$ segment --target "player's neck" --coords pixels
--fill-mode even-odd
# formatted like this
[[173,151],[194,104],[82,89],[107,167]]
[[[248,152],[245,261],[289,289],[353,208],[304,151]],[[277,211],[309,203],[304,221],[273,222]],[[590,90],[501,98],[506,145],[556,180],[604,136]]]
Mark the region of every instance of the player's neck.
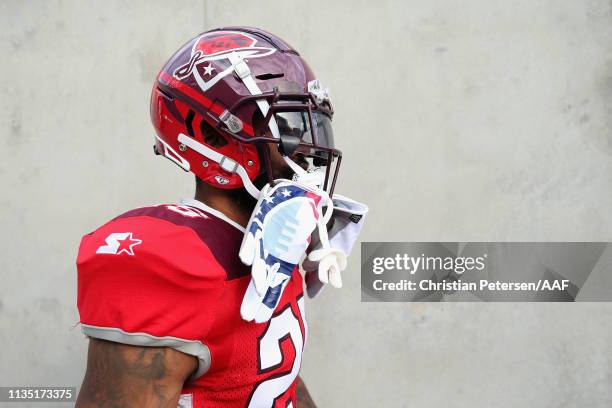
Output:
[[233,221],[244,227],[247,225],[256,202],[253,197],[248,194],[245,189],[229,190],[223,190],[215,188],[201,182],[196,185],[195,199],[203,203],[212,208],[221,212]]

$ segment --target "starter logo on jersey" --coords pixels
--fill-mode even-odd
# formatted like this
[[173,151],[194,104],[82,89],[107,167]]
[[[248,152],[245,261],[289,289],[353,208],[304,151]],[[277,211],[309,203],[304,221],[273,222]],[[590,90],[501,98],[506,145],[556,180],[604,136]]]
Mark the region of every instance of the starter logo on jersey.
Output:
[[131,256],[135,255],[134,254],[133,247],[142,243],[142,240],[134,238],[132,232],[127,232],[123,233],[111,233],[105,240],[106,244],[99,247],[96,252],[98,254],[112,254],[119,255],[122,253],[126,253]]
[[206,91],[223,78],[233,72],[236,65],[244,59],[257,58],[267,56],[275,52],[273,48],[254,46],[257,42],[253,37],[245,33],[230,31],[218,31],[205,34],[196,39],[192,47],[190,60],[185,64],[177,68],[172,75],[177,79],[182,80],[192,74],[202,91]]

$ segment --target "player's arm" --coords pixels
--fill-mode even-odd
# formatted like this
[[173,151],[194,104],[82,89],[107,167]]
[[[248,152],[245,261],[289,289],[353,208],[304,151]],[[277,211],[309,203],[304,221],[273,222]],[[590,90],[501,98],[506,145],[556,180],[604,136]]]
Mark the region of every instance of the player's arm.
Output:
[[196,358],[171,348],[165,347],[145,347],[133,346],[90,338],[89,343],[86,374],[76,403],[76,408],[103,407],[176,407],[183,384],[198,366]]
[[297,408],[316,408],[316,404],[314,402],[301,378],[299,375],[297,381],[296,396]]

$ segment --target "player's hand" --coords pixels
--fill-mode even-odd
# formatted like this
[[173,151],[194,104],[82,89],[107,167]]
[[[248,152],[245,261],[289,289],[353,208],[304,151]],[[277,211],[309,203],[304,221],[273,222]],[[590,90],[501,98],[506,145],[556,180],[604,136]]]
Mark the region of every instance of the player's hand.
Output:
[[313,298],[327,282],[337,288],[342,286],[341,272],[346,269],[347,259],[362,228],[368,209],[366,205],[346,197],[335,194],[333,198],[333,211],[327,234],[313,234],[313,250],[309,252],[308,257],[302,262],[302,267],[306,273],[305,277],[308,295]]
[[308,247],[313,230],[319,225],[323,225],[323,205],[329,204],[329,198],[325,192],[317,188],[286,180],[281,180],[272,187],[268,185],[262,189],[260,197],[248,224],[239,254],[241,262],[252,266],[252,276],[241,306],[241,315],[243,319],[259,323],[269,320],[280,299],[282,293],[294,270]]

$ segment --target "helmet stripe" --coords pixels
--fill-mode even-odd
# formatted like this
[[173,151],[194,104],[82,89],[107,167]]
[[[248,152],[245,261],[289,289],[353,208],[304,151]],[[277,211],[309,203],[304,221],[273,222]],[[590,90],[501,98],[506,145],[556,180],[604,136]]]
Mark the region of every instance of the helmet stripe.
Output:
[[[201,93],[192,88],[164,72],[160,73],[160,78],[169,86],[180,93],[199,103],[203,108],[212,111],[216,116],[220,116],[227,108],[215,103]],[[253,137],[254,133],[252,126],[244,121],[243,122],[243,131]]]

